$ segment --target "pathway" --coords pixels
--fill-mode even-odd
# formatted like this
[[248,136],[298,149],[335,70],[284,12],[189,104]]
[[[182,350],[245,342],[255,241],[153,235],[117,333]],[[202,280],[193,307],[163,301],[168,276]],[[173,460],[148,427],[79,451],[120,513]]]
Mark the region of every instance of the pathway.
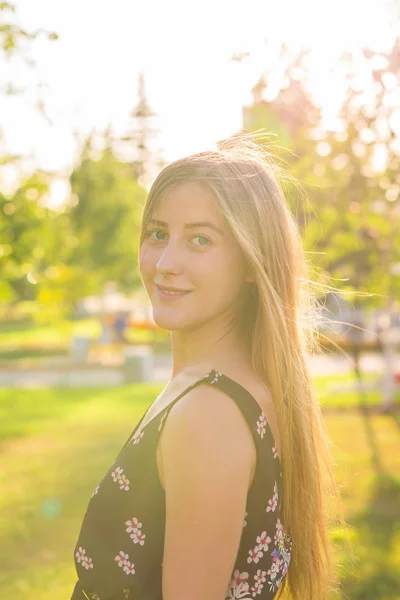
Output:
[[[85,365],[67,366],[58,359],[54,359],[41,368],[21,369],[4,368],[0,370],[0,387],[36,388],[45,387],[105,387],[122,385],[124,381],[124,375],[122,365],[99,365],[91,364]],[[312,375],[330,375],[351,372],[353,367],[350,357],[327,354],[325,355],[310,355],[308,359],[309,368]],[[154,358],[149,378],[153,382],[165,382],[170,378],[171,360],[169,355],[158,355]],[[362,372],[370,372],[383,373],[384,363],[380,354],[375,353],[361,354],[360,364]],[[400,354],[396,354],[396,370],[400,371]]]

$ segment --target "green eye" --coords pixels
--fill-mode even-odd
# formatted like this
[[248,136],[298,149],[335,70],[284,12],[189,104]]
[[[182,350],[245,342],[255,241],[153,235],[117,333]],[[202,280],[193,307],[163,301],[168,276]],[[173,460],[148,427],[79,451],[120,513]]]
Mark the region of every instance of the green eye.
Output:
[[203,235],[197,235],[193,237],[204,241],[202,241],[197,245],[205,246],[210,244],[210,240],[207,236]]
[[[162,241],[166,238],[162,237],[159,237],[159,234],[161,234],[161,236],[165,236],[166,235],[164,231],[160,230],[153,229],[146,232],[146,237],[150,237],[148,238],[155,240]],[[153,234],[155,234],[155,237],[153,237]]]

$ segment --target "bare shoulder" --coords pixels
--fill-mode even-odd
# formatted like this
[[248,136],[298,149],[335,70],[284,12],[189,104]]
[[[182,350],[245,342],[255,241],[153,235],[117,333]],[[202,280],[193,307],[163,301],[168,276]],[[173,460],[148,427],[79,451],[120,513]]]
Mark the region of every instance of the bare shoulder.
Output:
[[218,468],[218,463],[214,460],[217,456],[221,459],[219,463],[220,467],[226,468],[226,462],[233,464],[240,462],[244,471],[249,470],[249,477],[256,459],[256,451],[251,432],[245,418],[232,398],[216,387],[207,385],[200,385],[190,391],[173,406],[167,418],[160,439],[159,448],[162,465],[169,461],[182,460],[182,453],[191,459],[192,465],[196,465],[195,454],[200,457],[200,465],[205,464],[207,469],[213,467]]
[[201,385],[191,390],[173,406],[166,422],[165,429],[173,429],[177,436],[184,435],[188,432],[201,435],[207,432],[209,439],[213,431],[218,432],[218,440],[225,436],[233,438],[237,436],[246,437],[248,428],[244,417],[233,399],[224,392],[215,386]]

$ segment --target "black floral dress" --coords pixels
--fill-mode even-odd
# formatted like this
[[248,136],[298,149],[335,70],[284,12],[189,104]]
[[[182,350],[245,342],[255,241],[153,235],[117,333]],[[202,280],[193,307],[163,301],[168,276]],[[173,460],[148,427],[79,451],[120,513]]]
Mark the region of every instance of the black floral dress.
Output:
[[239,550],[224,599],[249,599],[271,600],[275,595],[287,572],[290,560],[291,540],[281,520],[281,467],[272,433],[264,415],[254,397],[238,383],[219,372],[214,370],[191,385],[146,425],[139,434],[139,427],[148,411],[143,416],[103,479],[94,491],[88,505],[74,553],[78,579],[70,600],[162,600],[162,568],[165,522],[165,493],[158,476],[156,453],[157,442],[168,414],[174,404],[196,385],[205,384],[217,386],[234,400],[248,423],[255,442],[257,455],[255,476],[248,493]]

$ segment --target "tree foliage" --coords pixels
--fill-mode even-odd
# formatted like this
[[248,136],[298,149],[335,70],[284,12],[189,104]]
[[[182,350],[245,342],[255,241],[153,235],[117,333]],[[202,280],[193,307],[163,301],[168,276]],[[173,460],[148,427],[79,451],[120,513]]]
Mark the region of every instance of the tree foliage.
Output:
[[[23,53],[24,51],[22,47],[23,43],[27,41],[29,42],[35,40],[42,34],[46,35],[49,40],[57,40],[58,36],[55,32],[51,32],[41,29],[31,32],[15,23],[16,6],[15,3],[6,1],[0,1],[0,14],[3,18],[3,22],[0,25],[0,48],[8,59],[16,53]],[[32,65],[31,61],[27,60],[27,65]]]
[[96,274],[98,287],[108,280],[116,281],[123,290],[133,290],[139,282],[137,264],[137,252],[141,206],[144,202],[146,191],[140,187],[129,164],[119,161],[108,147],[102,153],[100,157],[91,157],[91,144],[89,140],[80,163],[71,175],[71,187],[72,193],[71,204],[68,214],[77,242],[70,263],[83,269],[88,273]]
[[48,192],[48,184],[47,179],[42,173],[38,172],[24,180],[13,194],[6,196],[0,193],[0,278],[2,282],[2,289],[1,300],[31,300],[36,298],[38,288],[47,280],[56,279],[56,265],[61,264],[66,260],[68,253],[68,219],[61,213],[48,209],[44,205]]
[[[105,282],[112,279],[124,290],[131,290],[138,284],[137,251],[140,206],[147,192],[138,185],[132,166],[118,159],[108,145],[100,157],[93,155],[89,139],[80,161],[71,175],[72,192],[69,204],[60,210],[52,210],[46,207],[49,193],[50,178],[39,171],[22,178],[18,188],[11,194],[0,193],[0,276],[1,280],[0,303],[14,303],[24,300],[33,300],[39,304],[41,319],[50,320],[70,313],[78,300],[86,295],[101,293]],[[12,2],[0,2],[0,59],[23,61],[29,67],[35,66],[29,57],[29,44],[43,34],[51,40],[57,39],[57,35],[42,29],[30,32],[17,24],[15,6]],[[17,167],[21,157],[11,156],[3,151],[0,156],[0,167],[13,162]],[[10,81],[3,91],[12,95],[18,92]]]
[[[362,300],[365,305],[383,306],[391,295],[400,295],[400,207],[399,202],[400,180],[400,119],[398,97],[400,78],[400,40],[387,55],[366,50],[356,55],[346,54],[340,57],[340,66],[347,82],[347,91],[335,127],[329,130],[323,125],[322,116],[317,107],[312,105],[307,90],[307,70],[303,63],[304,54],[288,62],[284,75],[288,82],[273,102],[265,102],[261,97],[248,112],[254,108],[255,124],[248,115],[248,128],[269,127],[278,134],[275,151],[306,191],[306,197],[290,189],[289,200],[302,232],[305,246],[312,260],[339,289],[362,291],[372,295]],[[286,145],[291,151],[283,153],[278,144]],[[268,87],[268,76],[264,77],[264,87]]]

